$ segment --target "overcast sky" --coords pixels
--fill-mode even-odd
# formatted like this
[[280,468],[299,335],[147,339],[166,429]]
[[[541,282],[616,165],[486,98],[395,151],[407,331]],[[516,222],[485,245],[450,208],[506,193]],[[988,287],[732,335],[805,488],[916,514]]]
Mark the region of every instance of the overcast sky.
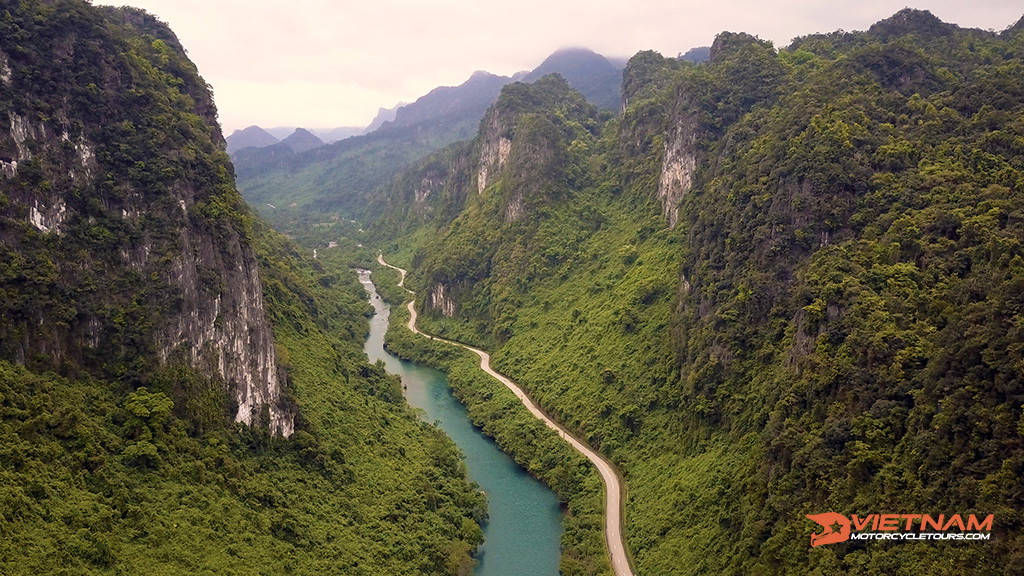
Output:
[[504,75],[534,68],[558,48],[581,46],[609,56],[626,57],[649,48],[671,57],[696,46],[709,45],[720,31],[746,32],[784,47],[796,36],[839,30],[861,30],[907,6],[929,10],[942,20],[963,26],[1002,31],[1024,16],[1021,0],[927,0],[911,4],[906,0],[866,0],[842,2],[818,0],[434,0],[96,0],[95,4],[127,4],[144,9],[171,25],[207,82],[212,85],[225,133],[251,125],[320,128],[368,125],[380,107],[390,108],[400,101],[410,102],[438,86],[462,84],[476,69]]

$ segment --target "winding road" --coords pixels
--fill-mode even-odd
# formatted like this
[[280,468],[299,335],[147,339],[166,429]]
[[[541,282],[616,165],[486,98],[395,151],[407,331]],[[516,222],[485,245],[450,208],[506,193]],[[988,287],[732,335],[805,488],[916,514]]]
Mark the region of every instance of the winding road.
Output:
[[[605,490],[605,523],[606,541],[609,551],[611,564],[615,576],[634,576],[626,550],[623,535],[623,484],[620,476],[612,464],[582,441],[574,436],[540,409],[516,383],[491,368],[489,354],[482,350],[457,342],[437,337],[420,331],[417,327],[417,313],[415,309],[415,300],[411,300],[407,306],[410,313],[408,329],[417,334],[464,348],[473,352],[480,357],[480,368],[511,390],[534,416],[542,421],[596,466],[602,478]],[[385,261],[381,253],[376,260],[382,265],[398,271],[400,275],[398,285],[415,297],[415,293],[404,286],[406,270],[392,265]]]

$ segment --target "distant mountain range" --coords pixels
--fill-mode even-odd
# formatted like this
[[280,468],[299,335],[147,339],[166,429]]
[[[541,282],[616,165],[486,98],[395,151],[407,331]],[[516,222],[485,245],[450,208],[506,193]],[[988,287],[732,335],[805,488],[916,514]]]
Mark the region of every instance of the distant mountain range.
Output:
[[[571,48],[556,51],[533,70],[507,77],[479,70],[459,86],[438,87],[411,103],[388,110],[383,108],[365,133],[334,143],[303,151],[275,144],[244,149],[235,144],[229,149],[235,164],[239,185],[253,206],[316,206],[318,210],[358,212],[367,208],[366,197],[402,169],[422,157],[457,141],[470,139],[475,135],[485,111],[494,103],[505,86],[516,81],[531,83],[549,74],[558,74],[596,106],[610,113],[617,113],[621,105],[622,61],[613,61],[588,49]],[[235,134],[252,138],[248,128]],[[234,134],[227,139],[231,143],[236,139]]]
[[[288,126],[265,128],[255,125],[235,131],[226,138],[228,153],[234,158],[239,151],[249,147],[258,149],[272,146],[293,137],[289,148],[298,153],[316,147],[337,142],[355,136],[372,132],[387,122],[393,121],[398,110],[407,104],[400,103],[391,109],[380,108],[374,120],[367,127],[341,127],[326,129],[317,129]],[[313,141],[307,135],[316,137],[316,146],[309,146]]]
[[294,127],[284,127],[264,128],[254,125],[234,132],[226,138],[228,153],[234,158],[237,152],[246,148],[265,148],[288,140],[289,148],[297,153],[363,133],[366,129],[358,127],[342,127],[330,129],[309,129]]
[[[555,52],[534,70],[521,72],[510,77],[497,75],[484,71],[477,71],[465,82],[458,86],[438,87],[410,104],[401,103],[390,109],[380,108],[378,114],[366,128],[345,127],[328,130],[302,129],[328,144],[354,136],[371,133],[385,126],[411,126],[427,121],[445,120],[463,125],[466,119],[473,119],[464,137],[469,137],[476,128],[475,123],[496,99],[503,86],[516,80],[531,83],[548,74],[556,73],[561,75],[590,101],[602,109],[617,110],[620,104],[621,72],[626,63],[620,59],[611,60],[585,48],[567,48]],[[227,137],[229,154],[234,157],[236,152],[248,147],[263,148],[274,145],[293,134],[298,129],[294,127],[263,128],[251,126]]]

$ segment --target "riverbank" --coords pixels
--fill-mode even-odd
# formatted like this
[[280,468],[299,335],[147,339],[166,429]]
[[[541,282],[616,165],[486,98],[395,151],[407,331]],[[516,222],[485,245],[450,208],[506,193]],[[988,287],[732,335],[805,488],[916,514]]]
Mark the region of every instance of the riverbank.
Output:
[[[529,399],[510,381],[491,371],[505,386],[495,387],[493,378],[480,370],[482,365],[488,367],[486,352],[467,348],[457,348],[440,339],[417,337],[408,329],[390,332],[388,347],[393,353],[446,370],[454,392],[466,406],[473,421],[527,469],[554,489],[565,503],[568,511],[563,536],[563,552],[561,572],[565,574],[613,574],[627,576],[632,574],[622,542],[619,491],[616,475],[610,465],[594,452],[595,461],[604,463],[604,481],[587,459],[566,441],[574,441],[576,448],[588,448],[549,419],[550,428],[540,418],[548,418],[535,405],[532,410],[522,402]],[[393,325],[403,324],[411,330],[416,330],[413,307],[394,307],[392,317]],[[612,510],[606,521],[619,529],[610,532],[613,542],[607,543],[605,505]],[[396,284],[401,280],[400,272],[380,271],[374,273],[390,276]],[[615,560],[615,570],[609,563],[609,550]],[[393,291],[389,296],[393,301],[402,295]],[[611,478],[611,490],[605,490],[603,482],[607,482]]]
[[366,271],[360,271],[360,279],[375,310],[364,349],[371,363],[382,362],[386,372],[400,376],[407,402],[422,413],[422,419],[439,427],[454,441],[463,455],[467,475],[487,496],[487,520],[481,523],[484,540],[474,555],[479,564],[472,571],[473,576],[552,576],[558,572],[562,513],[556,493],[528,473],[471,422],[464,406],[452,393],[444,373],[419,363],[402,360],[384,349],[385,334],[389,327],[390,306],[380,298]]

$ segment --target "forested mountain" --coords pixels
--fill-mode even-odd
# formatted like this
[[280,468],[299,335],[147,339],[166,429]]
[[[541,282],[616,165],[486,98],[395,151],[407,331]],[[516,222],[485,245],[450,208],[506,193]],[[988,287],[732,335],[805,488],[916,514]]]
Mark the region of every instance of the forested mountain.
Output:
[[[5,574],[327,574],[459,574],[470,567],[485,511],[483,497],[466,481],[457,449],[440,431],[419,421],[403,401],[398,382],[367,362],[361,348],[368,305],[354,274],[329,271],[300,258],[295,249],[255,217],[237,192],[209,90],[170,28],[139,9],[96,8],[81,0],[26,0],[0,8],[0,337],[0,570]],[[323,256],[339,259],[332,269],[371,259],[353,246]]]
[[[497,367],[526,387],[540,404],[621,465],[629,486],[627,517],[630,547],[640,574],[891,574],[903,569],[940,574],[1024,573],[1024,432],[1024,146],[1024,20],[1001,33],[965,29],[909,8],[865,31],[804,36],[781,50],[746,34],[722,33],[711,48],[709,63],[695,64],[644,52],[632,57],[623,75],[623,115],[608,120],[558,78],[506,86],[474,139],[426,159],[394,180],[377,234],[407,258],[428,330],[490,348]],[[807,536],[820,528],[804,515],[823,513],[994,514],[993,540],[984,543],[854,541],[811,548]]]
[[[231,180],[210,94],[172,34],[141,13],[92,11],[72,3],[40,4],[11,16],[3,35],[3,103],[8,124],[0,140],[5,175],[2,242],[5,292],[0,348],[6,358],[44,370],[77,367],[102,377],[136,377],[174,361],[187,364],[205,375],[233,383],[238,421],[256,424],[262,411],[283,434],[290,434],[294,417],[280,392],[283,376],[275,360],[272,332],[264,313],[259,273],[250,239],[252,220]],[[107,61],[125,47],[135,48],[134,59]],[[25,23],[38,14],[43,22],[37,25]],[[119,35],[107,30],[121,23]]]
[[571,48],[557,51],[546,59],[535,69],[521,78],[523,82],[531,83],[550,74],[558,74],[562,76],[590,102],[598,107],[618,113],[621,102],[621,94],[620,90],[622,67],[613,64],[603,56],[585,48]]

